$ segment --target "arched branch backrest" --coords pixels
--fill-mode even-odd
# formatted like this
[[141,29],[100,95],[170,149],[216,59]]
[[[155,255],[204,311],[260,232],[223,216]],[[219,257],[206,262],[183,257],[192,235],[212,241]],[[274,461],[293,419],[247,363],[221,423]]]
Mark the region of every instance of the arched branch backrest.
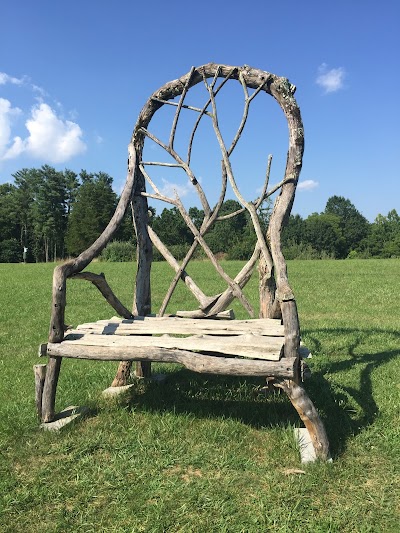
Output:
[[[293,295],[288,282],[286,264],[281,250],[280,235],[282,226],[291,209],[301,168],[304,143],[303,127],[299,110],[294,95],[295,88],[287,80],[264,71],[246,66],[234,67],[210,63],[190,70],[186,75],[168,83],[152,94],[141,111],[133,132],[131,142],[136,154],[135,181],[133,195],[134,217],[139,246],[138,269],[134,307],[134,313],[143,314],[150,312],[150,288],[151,242],[159,249],[175,271],[175,276],[160,310],[162,315],[179,278],[183,279],[199,301],[200,308],[205,315],[211,315],[223,310],[229,303],[236,296],[251,315],[253,311],[241,289],[248,279],[259,256],[264,285],[272,292],[271,303],[267,311],[270,316],[275,293],[274,268],[276,275],[277,294],[279,302],[293,300]],[[278,187],[280,191],[273,208],[267,237],[263,234],[256,211],[260,204],[268,195],[267,189],[269,172],[260,198],[252,202],[246,201],[237,186],[229,157],[237,144],[247,119],[248,108],[253,98],[262,91],[273,96],[285,113],[289,130],[289,146],[284,177]],[[223,272],[204,239],[204,235],[212,224],[220,218],[219,211],[225,196],[227,182],[229,182],[243,208],[247,210],[255,228],[257,242],[254,253],[242,271],[233,280]],[[199,122],[204,117],[210,118],[221,151],[222,167],[222,184],[220,197],[215,207],[211,209],[203,190],[190,166],[192,144]],[[194,242],[185,259],[179,264],[149,226],[147,216],[148,209],[147,202],[148,197],[164,201],[176,207],[193,233]],[[178,195],[172,198],[160,192],[148,172],[148,166],[177,166],[184,170],[196,190],[204,212],[204,220],[200,229],[194,226]],[[226,82],[235,79],[243,86],[245,104],[242,119],[230,146],[225,145],[218,123],[217,96]],[[200,244],[215,268],[228,284],[228,288],[223,294],[210,297],[204,295],[184,270],[195,249]],[[182,108],[199,114],[189,140],[186,159],[174,150],[175,135]],[[168,140],[162,140],[148,130],[149,125],[156,112],[164,105],[174,105],[176,109]],[[143,148],[146,138],[159,145],[172,159],[174,163],[162,163],[142,160]],[[203,107],[195,107],[184,104],[184,100],[190,88],[203,82],[209,95]],[[250,97],[248,88],[254,90]],[[180,96],[177,102],[170,101]],[[150,190],[146,191],[146,181]]]

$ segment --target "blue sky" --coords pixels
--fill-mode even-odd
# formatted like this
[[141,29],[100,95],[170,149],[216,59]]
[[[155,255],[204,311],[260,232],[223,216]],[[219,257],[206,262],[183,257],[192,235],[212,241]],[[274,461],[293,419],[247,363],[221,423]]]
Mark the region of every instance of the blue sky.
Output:
[[[399,65],[399,37],[400,3],[395,0],[337,0],[333,2],[288,0],[284,2],[255,1],[249,2],[206,0],[199,2],[148,2],[88,0],[63,2],[6,0],[2,3],[0,25],[0,183],[12,182],[12,173],[22,168],[50,164],[59,169],[69,168],[78,173],[83,168],[90,172],[104,171],[113,176],[116,191],[120,193],[126,174],[127,145],[137,116],[149,95],[164,83],[189,71],[190,67],[212,62],[234,65],[247,64],[286,77],[297,86],[296,98],[300,106],[305,127],[306,148],[299,189],[293,211],[303,216],[322,211],[330,195],[348,197],[369,220],[392,209],[400,210],[400,181],[398,160],[400,148],[398,89],[400,84]],[[271,183],[280,181],[282,164],[278,155],[272,166]],[[254,197],[261,182],[250,177],[245,184],[249,198]],[[282,139],[285,152],[286,140],[278,128],[277,141]],[[270,134],[271,146],[274,150],[274,137]],[[170,184],[167,175],[162,184]],[[186,202],[195,203],[188,195]]]

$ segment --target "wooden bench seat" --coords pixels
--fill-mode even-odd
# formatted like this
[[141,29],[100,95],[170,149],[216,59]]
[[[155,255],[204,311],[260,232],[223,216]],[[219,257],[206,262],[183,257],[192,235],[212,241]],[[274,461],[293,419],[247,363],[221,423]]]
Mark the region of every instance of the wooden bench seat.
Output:
[[61,343],[49,343],[43,346],[43,353],[49,356],[84,359],[126,361],[145,360],[155,362],[170,362],[179,363],[196,372],[248,376],[263,376],[272,372],[281,378],[294,378],[297,358],[283,358],[284,348],[284,328],[279,319],[230,320],[192,319],[173,317],[148,317],[139,316],[132,319],[121,319],[117,317],[79,325],[76,329],[68,330]]

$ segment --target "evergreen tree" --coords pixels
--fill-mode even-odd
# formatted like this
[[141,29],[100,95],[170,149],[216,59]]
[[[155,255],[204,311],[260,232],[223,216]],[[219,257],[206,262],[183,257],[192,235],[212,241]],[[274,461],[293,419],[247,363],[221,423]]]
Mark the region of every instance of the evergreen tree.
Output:
[[362,240],[367,237],[369,230],[369,223],[365,217],[360,213],[350,201],[341,196],[333,196],[328,199],[325,210],[325,214],[330,214],[339,217],[340,221],[340,227],[342,232],[343,246],[340,257],[347,257],[350,251],[358,249]]
[[112,177],[105,173],[90,174],[83,170],[80,174],[82,183],[79,188],[69,216],[66,240],[67,252],[72,255],[78,255],[94,242],[98,238],[109,222],[114,212],[116,205],[116,195],[112,188]]

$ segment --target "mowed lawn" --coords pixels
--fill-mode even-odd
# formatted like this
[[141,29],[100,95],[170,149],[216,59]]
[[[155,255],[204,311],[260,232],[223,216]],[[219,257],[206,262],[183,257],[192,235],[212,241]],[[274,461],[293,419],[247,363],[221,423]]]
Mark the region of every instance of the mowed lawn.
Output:
[[[400,525],[400,432],[400,260],[348,260],[344,261],[290,261],[289,272],[298,302],[303,340],[314,354],[309,364],[313,373],[306,386],[326,425],[334,461],[329,464],[302,465],[292,431],[301,422],[284,394],[263,395],[259,379],[236,379],[193,374],[174,365],[153,365],[169,375],[165,384],[138,383],[132,396],[119,403],[102,400],[101,391],[111,384],[117,364],[64,360],[57,394],[57,410],[70,405],[85,405],[91,408],[91,416],[57,433],[40,431],[35,415],[33,365],[44,361],[37,358],[38,344],[46,341],[50,311],[52,264],[0,264],[0,532],[265,532],[398,532]],[[68,281],[66,321],[72,325],[115,315],[93,286],[84,280]],[[89,270],[105,273],[110,285],[126,306],[131,307],[135,268],[134,264],[94,263]],[[153,264],[153,300],[155,311],[172,276],[167,264]],[[195,262],[190,272],[205,291],[216,292],[220,286],[204,262]],[[169,310],[195,308],[195,303],[181,286]],[[246,293],[258,308],[256,274]],[[239,262],[224,264],[232,275],[241,267]],[[246,317],[240,306],[234,306],[237,317]]]

